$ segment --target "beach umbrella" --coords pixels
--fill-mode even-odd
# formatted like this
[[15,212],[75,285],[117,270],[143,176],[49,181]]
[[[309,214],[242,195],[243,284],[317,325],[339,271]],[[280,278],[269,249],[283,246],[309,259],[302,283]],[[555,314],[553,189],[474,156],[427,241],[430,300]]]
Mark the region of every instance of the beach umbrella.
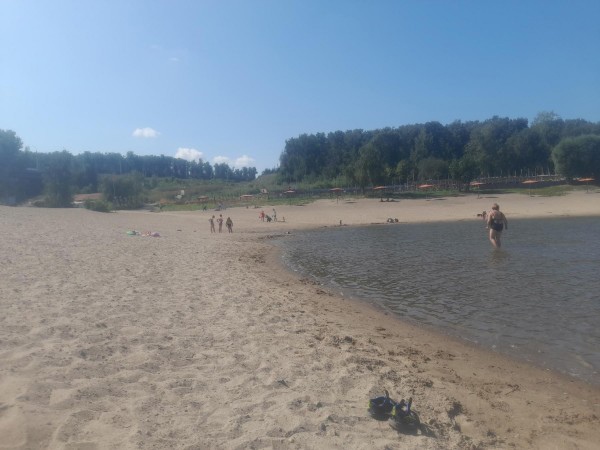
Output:
[[[432,184],[422,184],[417,186],[418,189],[422,189],[426,191],[427,192],[428,189],[434,188],[434,185]],[[428,201],[427,195],[426,193],[426,201],[427,199]]]
[[595,181],[595,179],[591,177],[587,177],[589,178],[581,178],[576,181],[587,183],[586,184],[586,194],[589,190],[589,182],[591,182]]
[[538,183],[538,181],[536,180],[526,180],[521,183],[529,186],[529,194],[531,197],[531,185]]
[[291,199],[293,195],[294,193],[295,195],[295,191],[290,189],[290,190],[285,191],[284,194],[286,194],[290,200],[289,199],[290,206],[291,204]]
[[385,186],[377,186],[372,188],[374,190],[372,191],[377,191],[381,192],[381,200],[383,199],[383,195],[384,191],[388,188]]
[[343,189],[341,188],[335,187],[337,188],[331,188],[330,191],[331,192],[336,194],[336,202],[339,202],[339,197],[343,191]]
[[480,198],[480,194],[479,190],[481,187],[482,186],[486,184],[486,183],[474,181],[473,180],[470,184],[471,188],[472,187],[478,188],[478,198]]

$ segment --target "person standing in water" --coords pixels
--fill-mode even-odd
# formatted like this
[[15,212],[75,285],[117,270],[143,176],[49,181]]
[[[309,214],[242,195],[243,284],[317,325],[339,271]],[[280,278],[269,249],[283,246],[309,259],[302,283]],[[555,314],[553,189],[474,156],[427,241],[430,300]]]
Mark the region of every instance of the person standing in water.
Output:
[[505,215],[501,212],[498,203],[493,203],[491,211],[487,215],[486,225],[489,230],[489,239],[493,247],[497,249],[501,247],[501,235],[503,230],[508,228],[508,223]]

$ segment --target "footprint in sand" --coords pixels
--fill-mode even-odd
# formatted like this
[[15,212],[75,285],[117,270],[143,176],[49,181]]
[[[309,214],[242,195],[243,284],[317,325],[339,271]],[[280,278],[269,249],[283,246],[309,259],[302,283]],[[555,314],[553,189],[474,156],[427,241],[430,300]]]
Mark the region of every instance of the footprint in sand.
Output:
[[24,416],[16,406],[0,403],[0,436],[2,436],[0,443],[0,449],[17,448],[24,446],[27,440],[27,430],[25,425],[26,421]]
[[27,440],[27,435],[26,420],[18,405],[18,398],[21,397],[26,390],[22,380],[15,377],[7,377],[0,381],[0,435],[3,439],[0,439],[0,448],[17,448],[25,445]]

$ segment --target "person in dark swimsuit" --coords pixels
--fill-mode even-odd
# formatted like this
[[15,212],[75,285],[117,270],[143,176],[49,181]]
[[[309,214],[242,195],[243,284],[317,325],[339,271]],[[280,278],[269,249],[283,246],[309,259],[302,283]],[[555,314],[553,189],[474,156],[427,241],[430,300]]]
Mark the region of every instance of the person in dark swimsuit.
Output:
[[508,223],[506,217],[499,209],[499,205],[497,203],[493,203],[491,211],[487,215],[486,228],[489,229],[489,239],[491,243],[494,248],[501,248],[501,235],[503,230],[508,228]]

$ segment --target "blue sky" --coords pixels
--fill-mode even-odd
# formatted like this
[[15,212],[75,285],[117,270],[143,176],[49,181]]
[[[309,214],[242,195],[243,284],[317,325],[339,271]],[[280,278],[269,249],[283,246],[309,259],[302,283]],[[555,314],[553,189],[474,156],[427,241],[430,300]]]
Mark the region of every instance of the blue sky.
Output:
[[232,167],[253,166],[260,170],[276,167],[286,140],[301,134],[362,128],[366,130],[432,121],[484,120],[495,116],[533,119],[540,111],[553,111],[565,119],[600,120],[600,3],[596,0],[411,1],[321,0],[95,0],[0,0],[0,129],[12,129],[33,151],[110,152],[198,157],[211,163],[226,162]]

